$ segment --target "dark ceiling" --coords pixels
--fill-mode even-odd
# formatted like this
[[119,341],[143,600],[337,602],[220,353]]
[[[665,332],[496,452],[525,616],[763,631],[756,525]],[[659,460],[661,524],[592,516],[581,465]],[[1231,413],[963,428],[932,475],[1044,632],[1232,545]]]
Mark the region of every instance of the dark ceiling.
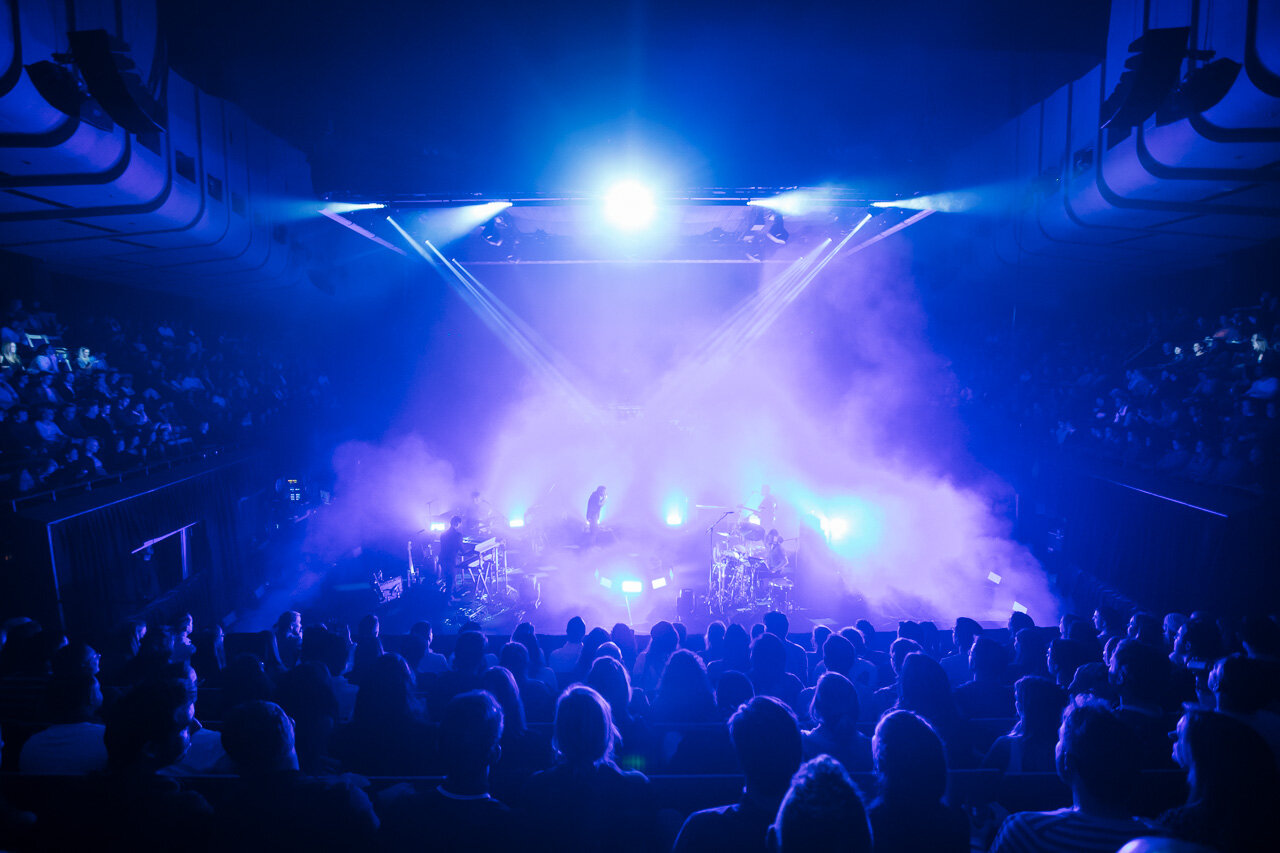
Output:
[[940,166],[952,151],[1097,64],[1105,41],[1108,0],[903,0],[899,2],[595,2],[492,2],[220,0],[159,0],[172,66],[206,90],[228,99],[310,155],[318,192],[506,192],[582,188],[582,164],[624,157],[628,150],[671,171],[670,181],[681,186],[781,186],[835,181],[886,194],[935,188]]

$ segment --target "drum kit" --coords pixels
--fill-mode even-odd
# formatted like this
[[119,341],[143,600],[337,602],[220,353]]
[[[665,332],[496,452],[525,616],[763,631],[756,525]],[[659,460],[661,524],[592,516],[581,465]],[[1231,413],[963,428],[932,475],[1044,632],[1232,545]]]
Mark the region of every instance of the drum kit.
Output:
[[712,553],[708,601],[712,613],[721,616],[766,608],[786,612],[791,611],[793,582],[785,573],[785,566],[772,569],[768,566],[764,530],[758,523],[746,520],[724,530],[712,529]]

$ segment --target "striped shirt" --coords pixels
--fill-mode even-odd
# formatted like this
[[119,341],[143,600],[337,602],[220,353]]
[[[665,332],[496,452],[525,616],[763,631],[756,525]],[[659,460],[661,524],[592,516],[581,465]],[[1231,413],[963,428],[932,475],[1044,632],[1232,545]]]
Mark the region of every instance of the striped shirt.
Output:
[[1133,838],[1153,834],[1148,826],[1136,818],[1112,819],[1089,816],[1070,807],[1055,811],[1043,812],[1022,812],[1011,815],[1004,821],[991,849],[991,853],[1091,853],[1112,853]]

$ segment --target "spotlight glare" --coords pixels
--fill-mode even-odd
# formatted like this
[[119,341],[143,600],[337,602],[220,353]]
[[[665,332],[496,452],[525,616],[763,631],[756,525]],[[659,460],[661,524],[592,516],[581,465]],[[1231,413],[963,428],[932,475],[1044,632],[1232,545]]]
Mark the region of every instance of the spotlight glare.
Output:
[[449,526],[447,523],[438,521],[430,523],[430,530],[433,532],[441,532],[447,530]]
[[613,184],[605,194],[603,211],[605,218],[615,227],[623,231],[637,231],[645,228],[651,224],[657,212],[657,206],[652,190],[633,178]]
[[666,525],[674,527],[680,526],[683,522],[682,516],[679,510],[673,508],[666,514]]
[[330,202],[321,209],[321,212],[326,215],[333,214],[342,214],[354,211],[365,210],[382,209],[387,206],[383,203],[352,203]]
[[523,516],[513,517],[509,519],[509,526],[512,528],[520,528],[524,527],[525,522]]
[[831,540],[838,541],[842,539],[848,534],[850,526],[848,520],[843,518],[829,518],[826,524],[826,530]]
[[624,580],[621,584],[621,591],[625,594],[638,594],[642,591],[643,587],[640,581],[636,580]]
[[652,580],[651,585],[654,590],[660,589],[664,588],[667,584],[667,579],[664,577],[660,577]]
[[599,582],[601,586],[607,589],[611,589],[613,586],[612,580],[606,577],[601,577]]

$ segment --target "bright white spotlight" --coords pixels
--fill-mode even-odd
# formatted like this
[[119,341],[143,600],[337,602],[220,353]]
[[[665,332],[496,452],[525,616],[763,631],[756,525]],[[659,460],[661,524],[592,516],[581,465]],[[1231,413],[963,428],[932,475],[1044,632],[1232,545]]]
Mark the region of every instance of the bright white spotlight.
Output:
[[642,591],[643,587],[640,581],[636,580],[624,580],[621,584],[621,591],[625,594],[638,594]]
[[679,509],[675,508],[669,510],[666,516],[666,523],[668,526],[677,527],[683,523],[683,518]]
[[383,209],[387,206],[383,203],[353,203],[331,202],[323,207],[321,211],[324,215],[335,214],[340,215],[346,213],[361,210]]
[[1018,612],[1026,614],[1028,611],[1027,607],[1015,600],[1012,605],[1012,609],[1014,612]]
[[444,522],[438,521],[430,523],[430,530],[433,532],[441,532],[448,529],[449,525]]
[[1002,576],[992,570],[987,576],[988,580],[994,584],[1000,584],[1002,580]]
[[667,584],[667,579],[664,577],[660,577],[652,580],[651,584],[652,588],[656,590],[664,588]]
[[512,528],[520,528],[524,527],[525,522],[523,517],[513,517],[509,519],[509,526]]
[[832,541],[837,541],[841,540],[848,534],[850,527],[848,520],[843,518],[828,518],[824,529]]
[[627,231],[637,231],[648,227],[655,217],[657,210],[655,197],[651,189],[634,179],[628,179],[619,182],[610,187],[605,196],[603,212],[607,221],[620,230]]

